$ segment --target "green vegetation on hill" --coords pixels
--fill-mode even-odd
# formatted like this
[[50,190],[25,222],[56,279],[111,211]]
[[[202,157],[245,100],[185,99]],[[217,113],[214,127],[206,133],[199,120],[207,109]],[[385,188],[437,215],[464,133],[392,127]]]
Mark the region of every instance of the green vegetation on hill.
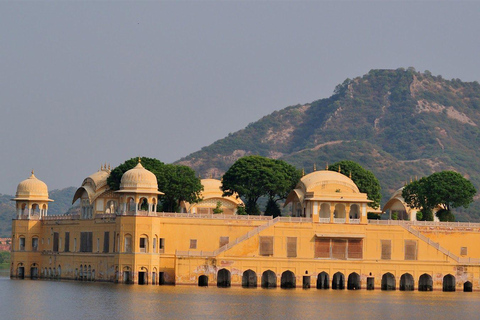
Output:
[[[312,170],[313,164],[332,163],[343,160],[352,160],[373,173],[381,183],[383,205],[393,193],[413,178],[426,176],[438,171],[447,170],[457,171],[471,181],[478,190],[480,185],[480,87],[478,82],[463,82],[458,79],[446,80],[427,71],[420,73],[411,68],[405,69],[401,68],[396,70],[372,70],[364,76],[346,80],[335,88],[334,94],[328,98],[315,101],[310,104],[293,106],[275,112],[237,132],[179,160],[178,163],[188,165],[204,176],[212,174],[221,175],[241,156],[252,154],[282,159],[308,172]],[[480,221],[480,205],[477,195],[473,204],[467,209],[456,209],[455,214],[458,220]]]
[[[73,208],[71,204],[76,188],[74,187],[69,187],[69,188],[53,190],[49,192],[49,197],[55,201],[49,204],[48,215],[60,215],[66,213]],[[12,220],[16,214],[15,206],[15,202],[10,200],[15,196],[7,195],[0,195],[0,237],[11,237],[11,228]]]

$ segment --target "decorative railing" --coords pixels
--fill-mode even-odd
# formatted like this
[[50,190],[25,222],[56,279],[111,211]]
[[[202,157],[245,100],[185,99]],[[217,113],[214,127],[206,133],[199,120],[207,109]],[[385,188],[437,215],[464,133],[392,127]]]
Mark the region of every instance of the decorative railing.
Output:
[[334,218],[333,221],[334,219],[334,223],[342,224],[346,223],[346,219],[344,218]]
[[319,218],[319,223],[330,223],[330,218]]
[[76,214],[72,215],[56,215],[46,216],[42,217],[42,220],[76,220],[80,219],[80,215]]
[[133,215],[140,216],[163,217],[185,218],[200,219],[208,219],[231,220],[242,220],[261,221],[265,221],[272,220],[271,216],[246,215],[236,215],[214,214],[206,214],[184,213],[157,212],[139,211],[136,212],[136,215],[134,211],[127,211],[129,212],[118,214],[121,215]]
[[360,219],[349,219],[349,223],[352,224],[360,224]]
[[293,222],[302,223],[306,222],[307,223],[312,222],[312,218],[296,217],[278,217],[278,221],[281,222]]
[[379,225],[398,225],[405,226],[403,225],[420,226],[433,226],[454,227],[480,227],[480,223],[462,222],[449,222],[427,221],[419,221],[397,220],[368,220],[368,224]]

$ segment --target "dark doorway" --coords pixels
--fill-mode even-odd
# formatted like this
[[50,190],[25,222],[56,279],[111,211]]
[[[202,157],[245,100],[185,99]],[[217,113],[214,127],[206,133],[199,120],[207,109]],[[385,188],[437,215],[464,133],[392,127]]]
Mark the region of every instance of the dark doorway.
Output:
[[33,280],[38,278],[38,268],[36,267],[31,267],[30,273],[32,281]]
[[247,288],[256,288],[257,286],[257,276],[255,272],[254,271],[249,269],[244,272],[242,278],[242,287]]
[[311,277],[309,276],[303,276],[303,283],[302,285],[303,289],[310,289],[311,285]]
[[414,289],[414,280],[412,275],[408,273],[404,274],[403,274],[400,279],[400,284],[399,289],[402,291],[413,291]]
[[262,277],[261,287],[264,288],[276,288],[276,276],[274,272],[270,270],[266,270],[268,271],[263,272]]
[[317,286],[316,284],[317,289],[329,289],[329,275],[325,272],[321,272],[317,277]]
[[418,288],[419,291],[432,291],[433,289],[433,281],[431,276],[427,274],[422,274],[419,279]]
[[358,290],[361,288],[360,283],[360,275],[354,272],[349,275],[347,283],[347,289],[350,290]]
[[367,277],[367,290],[374,290],[375,286],[374,283],[375,282],[375,278],[373,277]]
[[396,290],[396,281],[394,275],[390,273],[387,273],[382,276],[381,289],[381,290],[390,291]]
[[463,288],[464,288],[463,291],[466,292],[471,292],[473,291],[473,287],[472,282],[468,281],[466,283],[465,281]]
[[444,276],[443,281],[443,291],[446,292],[454,292],[455,290],[455,278],[453,275],[447,274],[449,275]]
[[339,272],[338,272],[334,274],[332,282],[332,289],[337,290],[341,290],[345,289],[345,277],[343,273]]
[[20,279],[24,279],[25,275],[24,268],[25,267],[22,266],[18,267],[17,276]]
[[138,272],[138,284],[141,285],[145,285],[147,281],[146,276],[146,272]]
[[127,284],[131,284],[133,283],[131,273],[130,271],[124,271],[123,274],[124,283]]
[[165,283],[165,272],[159,272],[159,277],[158,281],[159,285],[164,285]]
[[231,274],[229,270],[226,269],[222,269],[218,271],[217,278],[217,287],[226,288],[231,286]]
[[290,271],[286,271],[282,273],[281,280],[281,288],[284,289],[291,289],[296,287],[296,279],[294,273]]
[[203,287],[207,287],[208,285],[208,276],[204,275],[200,275],[202,276],[199,276],[198,281],[198,286]]

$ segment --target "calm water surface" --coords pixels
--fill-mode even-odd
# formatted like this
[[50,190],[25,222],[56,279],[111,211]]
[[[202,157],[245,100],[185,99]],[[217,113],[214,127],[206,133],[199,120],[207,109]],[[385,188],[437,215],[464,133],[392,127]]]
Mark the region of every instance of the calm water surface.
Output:
[[0,273],[0,319],[170,319],[403,319],[480,319],[480,292],[471,293],[455,292],[451,293],[435,292],[383,292],[379,290],[340,291],[311,289],[307,290],[297,289],[290,290],[274,289],[253,289],[231,288],[223,289],[212,287],[204,288],[180,286],[147,286],[73,282],[68,281],[12,280]]

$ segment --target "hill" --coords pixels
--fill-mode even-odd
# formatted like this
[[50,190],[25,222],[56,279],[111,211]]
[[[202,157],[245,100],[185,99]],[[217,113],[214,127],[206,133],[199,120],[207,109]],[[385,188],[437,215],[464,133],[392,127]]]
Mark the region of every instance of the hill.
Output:
[[[76,189],[75,187],[68,187],[68,188],[52,190],[49,193],[49,198],[55,201],[49,204],[48,215],[58,215],[65,214],[76,207],[72,207],[71,202]],[[15,202],[10,200],[15,196],[8,195],[4,195],[0,194],[0,237],[11,237],[11,229],[12,219],[16,216],[15,206]]]
[[[203,176],[220,176],[241,156],[253,154],[282,159],[309,172],[315,162],[319,167],[344,159],[356,161],[376,175],[382,184],[383,204],[393,192],[415,177],[422,177],[441,170],[456,170],[470,180],[480,191],[480,86],[478,82],[463,82],[458,79],[446,80],[427,71],[420,73],[411,68],[407,69],[400,68],[396,70],[372,70],[364,76],[346,80],[336,87],[331,97],[315,101],[310,104],[291,106],[275,112],[220,140],[176,162],[193,168]],[[480,203],[478,193],[475,202],[469,209],[454,210],[458,220],[480,221]]]

